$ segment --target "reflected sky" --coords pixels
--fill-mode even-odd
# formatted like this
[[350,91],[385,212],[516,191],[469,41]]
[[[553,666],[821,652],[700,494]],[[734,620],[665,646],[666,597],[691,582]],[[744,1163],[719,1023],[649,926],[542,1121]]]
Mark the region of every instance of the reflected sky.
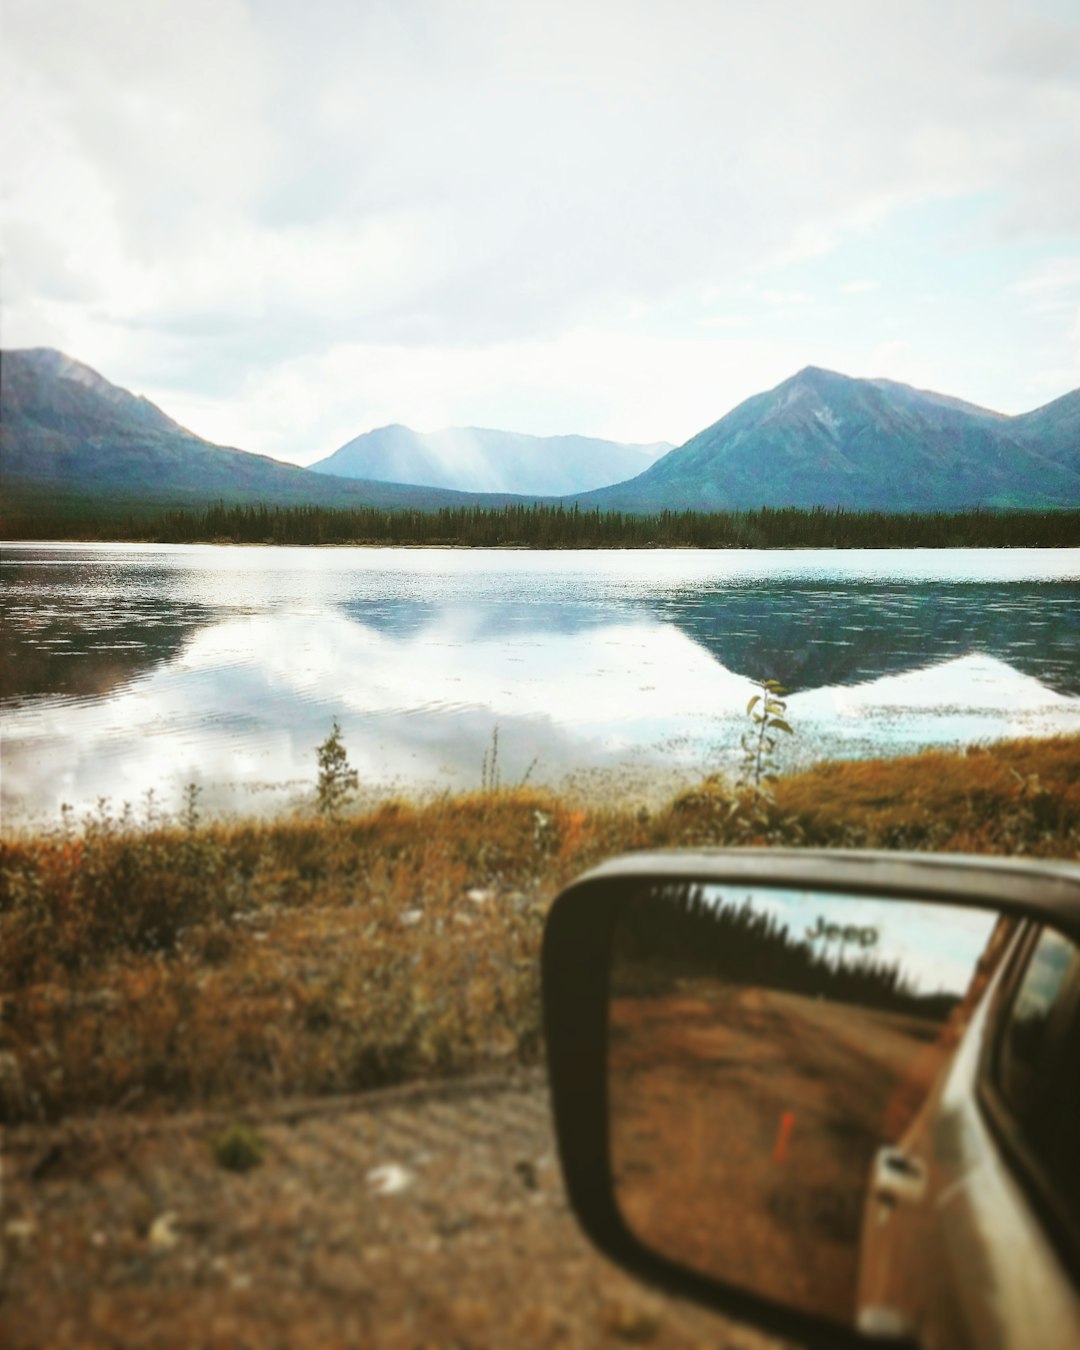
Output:
[[922,746],[1080,729],[1080,555],[1076,551],[719,553],[704,551],[548,553],[501,551],[5,545],[0,572],[4,819],[50,818],[65,800],[80,808],[103,796],[137,803],[151,787],[168,806],[190,780],[205,785],[208,805],[244,811],[279,807],[311,791],[315,750],[337,715],[361,781],[381,790],[478,786],[483,756],[498,725],[501,780],[557,784],[586,772],[633,773],[663,786],[736,763],[751,673],[770,674],[769,653],[789,653],[802,678],[788,704],[798,735],[783,746],[788,767],[830,755],[899,753]]
[[[997,911],[896,900],[876,900],[868,897],[797,890],[763,889],[748,892],[746,887],[704,886],[704,900],[718,907],[747,905],[755,912],[774,916],[800,941],[817,930],[819,918],[824,925],[874,929],[877,941],[864,954],[871,960],[898,964],[910,987],[921,996],[940,993],[963,996],[998,918]],[[849,944],[844,955],[846,964],[857,964],[864,956],[862,949]],[[833,963],[841,957],[835,940],[827,948]],[[814,950],[824,950],[818,937]]]

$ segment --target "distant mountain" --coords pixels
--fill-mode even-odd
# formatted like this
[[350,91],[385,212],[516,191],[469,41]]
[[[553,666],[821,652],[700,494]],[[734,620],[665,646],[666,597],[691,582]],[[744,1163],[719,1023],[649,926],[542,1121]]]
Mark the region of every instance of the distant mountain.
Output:
[[543,437],[479,428],[454,428],[432,433],[419,433],[397,423],[361,435],[310,467],[318,472],[352,478],[422,485],[476,492],[498,492],[545,496],[567,495],[623,481],[639,473],[672,447],[669,442],[646,445],[626,444],[573,435]]
[[[240,450],[214,445],[186,430],[149,401],[112,384],[85,365],[52,349],[27,349],[0,353],[0,476],[7,506],[75,497],[89,503],[176,505],[217,501],[293,505],[408,507],[422,509],[474,503],[476,496],[418,487],[342,480]],[[516,498],[492,499],[492,505]]]
[[792,506],[896,511],[1080,505],[1080,389],[1024,416],[1008,417],[948,397],[885,380],[855,379],[809,366],[769,392],[756,395],[628,482],[576,497],[584,506],[633,511],[672,509],[716,510]]
[[[50,348],[0,353],[0,478],[6,511],[27,514],[65,502],[99,511],[222,502],[279,505],[372,506],[429,510],[458,505],[498,506],[555,497],[540,475],[546,458],[554,475],[579,472],[588,455],[589,470],[609,474],[616,463],[638,463],[656,450],[571,437],[543,439],[489,431],[455,431],[422,438],[404,428],[388,428],[351,442],[313,471],[207,442],[176,423],[154,404],[108,382],[88,367]],[[591,491],[571,489],[557,499],[603,510],[716,510],[790,505],[895,511],[1003,507],[1080,506],[1080,389],[1024,416],[1010,417],[888,381],[853,379],[810,367],[772,390],[746,401],[721,420],[626,481]],[[444,487],[340,476],[342,472],[399,473],[412,479],[452,462],[457,482],[514,482],[520,491],[454,491]]]

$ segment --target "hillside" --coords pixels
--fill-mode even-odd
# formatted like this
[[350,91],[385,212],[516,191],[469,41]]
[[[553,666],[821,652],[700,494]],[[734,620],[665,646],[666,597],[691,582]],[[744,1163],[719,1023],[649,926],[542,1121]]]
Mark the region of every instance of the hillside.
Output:
[[1076,471],[1080,463],[1080,389],[1071,392],[1033,411],[1010,419],[1010,432],[1026,445],[1047,457]]
[[1021,416],[1010,417],[886,380],[861,380],[809,367],[773,390],[748,399],[723,418],[627,481],[589,491],[564,485],[628,471],[659,449],[570,437],[542,438],[470,428],[422,436],[396,425],[357,438],[311,470],[207,442],[172,420],[159,408],[57,351],[33,348],[0,356],[0,474],[8,528],[30,528],[43,512],[106,520],[168,507],[221,503],[433,511],[443,507],[504,506],[547,500],[604,511],[731,511],[783,506],[893,512],[942,512],[984,507],[1035,510],[1080,506],[1080,389]]
[[408,483],[474,492],[533,494],[540,496],[558,496],[591,490],[636,476],[663,453],[673,448],[667,443],[632,445],[574,435],[542,437],[482,428],[456,428],[422,434],[397,423],[360,435],[311,467],[321,473],[386,482]]
[[76,498],[85,506],[120,507],[130,504],[161,506],[216,501],[293,505],[409,507],[419,509],[468,504],[475,499],[467,494],[410,486],[344,480],[203,440],[171,419],[151,402],[114,385],[87,366],[49,348],[4,352],[0,358],[0,472],[7,511]]
[[639,511],[666,509],[725,510],[766,506],[837,507],[859,510],[951,510],[971,508],[1037,508],[1080,505],[1080,390],[1027,414],[1011,418],[942,395],[920,391],[892,381],[855,379],[809,366],[771,391],[752,397],[629,482],[577,497],[582,506]]

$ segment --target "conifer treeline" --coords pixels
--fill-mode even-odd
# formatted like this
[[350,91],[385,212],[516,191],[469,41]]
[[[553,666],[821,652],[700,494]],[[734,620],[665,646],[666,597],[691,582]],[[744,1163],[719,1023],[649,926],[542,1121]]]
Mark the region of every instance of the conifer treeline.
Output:
[[[911,985],[898,963],[851,951],[846,958],[814,946],[807,938],[793,932],[775,915],[753,909],[749,898],[743,903],[709,904],[699,886],[676,882],[623,904],[616,929],[613,977],[615,994],[658,993],[674,979],[708,977],[836,1000],[885,1011],[904,1012],[943,1021],[958,1000],[947,994],[922,995]],[[638,971],[645,975],[647,988],[638,986]],[[620,966],[627,974],[619,981]]]
[[[647,516],[553,505],[512,505],[494,509],[478,507],[445,508],[435,511],[218,505],[199,510],[171,510],[154,521],[132,519],[95,537],[152,539],[162,542],[221,542],[311,545],[358,544],[549,548],[647,548],[651,547],[768,548],[828,547],[839,548],[1071,547],[1080,544],[1080,511],[972,511],[924,514],[781,508],[715,513],[663,511]],[[80,537],[68,518],[51,535],[44,520],[34,522],[42,532],[27,537]]]

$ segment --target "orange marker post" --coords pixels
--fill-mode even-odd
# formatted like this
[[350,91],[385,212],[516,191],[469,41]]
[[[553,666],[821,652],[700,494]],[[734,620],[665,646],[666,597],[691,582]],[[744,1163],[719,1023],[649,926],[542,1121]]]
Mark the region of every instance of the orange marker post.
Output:
[[775,1163],[780,1164],[784,1162],[794,1124],[794,1113],[790,1110],[786,1110],[781,1117],[773,1155]]

